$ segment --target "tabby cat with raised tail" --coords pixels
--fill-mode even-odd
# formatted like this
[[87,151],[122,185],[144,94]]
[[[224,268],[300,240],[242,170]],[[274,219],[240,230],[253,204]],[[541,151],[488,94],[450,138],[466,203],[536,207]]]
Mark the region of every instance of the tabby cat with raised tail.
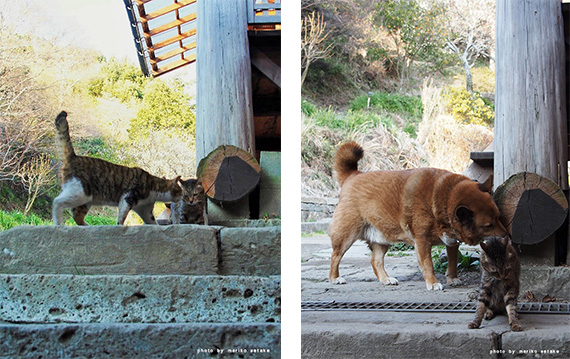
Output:
[[131,209],[141,217],[145,224],[156,224],[152,211],[156,201],[165,202],[178,201],[182,196],[182,189],[179,183],[180,177],[170,180],[154,176],[139,168],[132,168],[111,163],[102,159],[80,156],[75,154],[70,138],[66,112],[62,111],[57,117],[55,121],[57,132],[56,140],[59,146],[62,163],[60,174],[62,189],[61,193],[54,199],[52,211],[54,225],[63,225],[63,210],[71,207],[74,220],[79,225],[86,225],[84,218],[92,205],[105,205],[118,206],[117,224],[122,225]]
[[483,317],[487,320],[491,320],[498,314],[507,314],[508,316],[510,327],[512,331],[522,331],[523,329],[518,320],[517,305],[517,298],[519,294],[519,287],[520,263],[514,247],[513,247],[509,236],[488,238],[479,243],[482,249],[481,260],[482,274],[479,301],[474,320],[468,324],[469,329],[479,328]]

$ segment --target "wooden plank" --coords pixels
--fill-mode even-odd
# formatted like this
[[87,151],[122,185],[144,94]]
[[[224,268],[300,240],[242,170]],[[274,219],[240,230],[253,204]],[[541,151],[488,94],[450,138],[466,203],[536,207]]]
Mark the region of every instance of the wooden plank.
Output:
[[192,29],[188,31],[181,34],[168,39],[161,42],[153,45],[149,47],[149,51],[153,52],[156,50],[172,44],[190,37],[196,35],[197,30],[196,29]]
[[179,2],[175,3],[172,4],[153,12],[148,14],[143,17],[141,15],[141,22],[146,22],[153,19],[157,18],[168,13],[179,9],[197,2],[196,1],[198,0],[180,0]]
[[260,50],[256,47],[252,47],[251,55],[252,53],[251,61],[253,65],[257,68],[269,79],[276,85],[280,88],[281,72],[281,68],[276,64],[267,56]]
[[153,72],[153,76],[156,77],[167,73],[171,71],[186,65],[188,65],[196,61],[196,55],[192,54],[186,58],[179,60],[173,62],[168,64],[163,67],[159,67],[159,70]]
[[154,0],[134,0],[135,4],[138,6],[144,5],[144,4],[152,1]]
[[189,15],[160,26],[152,29],[147,33],[145,33],[145,36],[153,36],[169,30],[177,27],[192,21],[196,20],[196,13],[193,13]]
[[153,63],[157,63],[171,58],[196,48],[196,42],[192,43],[182,47],[177,48],[164,54],[155,57],[155,59],[151,59],[150,62]]

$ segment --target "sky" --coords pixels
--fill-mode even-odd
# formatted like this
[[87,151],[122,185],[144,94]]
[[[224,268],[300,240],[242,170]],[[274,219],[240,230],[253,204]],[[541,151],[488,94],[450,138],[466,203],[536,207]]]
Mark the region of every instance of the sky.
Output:
[[[3,20],[12,25],[24,33],[32,33],[38,36],[57,38],[62,45],[72,45],[82,48],[99,50],[106,58],[115,57],[121,60],[125,58],[135,65],[139,64],[134,41],[131,31],[126,9],[123,0],[29,0],[25,1],[17,0],[0,0],[0,11],[4,16]],[[171,76],[181,77],[190,82],[195,79],[195,65],[192,64],[173,72]]]

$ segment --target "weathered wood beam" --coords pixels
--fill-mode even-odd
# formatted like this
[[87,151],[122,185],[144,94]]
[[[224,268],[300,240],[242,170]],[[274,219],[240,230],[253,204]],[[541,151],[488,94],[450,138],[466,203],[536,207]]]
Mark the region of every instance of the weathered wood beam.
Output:
[[251,52],[251,61],[254,66],[258,69],[269,79],[276,85],[280,88],[281,72],[280,66],[279,66],[274,62],[260,50],[256,47],[252,47]]

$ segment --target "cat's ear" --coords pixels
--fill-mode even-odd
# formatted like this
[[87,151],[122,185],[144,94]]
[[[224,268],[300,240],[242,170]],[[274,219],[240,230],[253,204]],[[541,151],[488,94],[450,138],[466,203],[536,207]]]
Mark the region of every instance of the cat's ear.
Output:
[[510,245],[511,244],[510,237],[507,235],[501,239],[501,244],[506,247]]
[[488,179],[484,182],[483,183],[479,183],[478,187],[482,192],[486,192],[491,193],[493,185],[493,175],[490,175]]
[[474,222],[474,213],[470,209],[465,206],[458,206],[455,210],[455,219],[460,222],[461,225],[468,228],[472,227]]
[[489,242],[486,240],[484,240],[480,242],[481,249],[486,252],[489,248]]

